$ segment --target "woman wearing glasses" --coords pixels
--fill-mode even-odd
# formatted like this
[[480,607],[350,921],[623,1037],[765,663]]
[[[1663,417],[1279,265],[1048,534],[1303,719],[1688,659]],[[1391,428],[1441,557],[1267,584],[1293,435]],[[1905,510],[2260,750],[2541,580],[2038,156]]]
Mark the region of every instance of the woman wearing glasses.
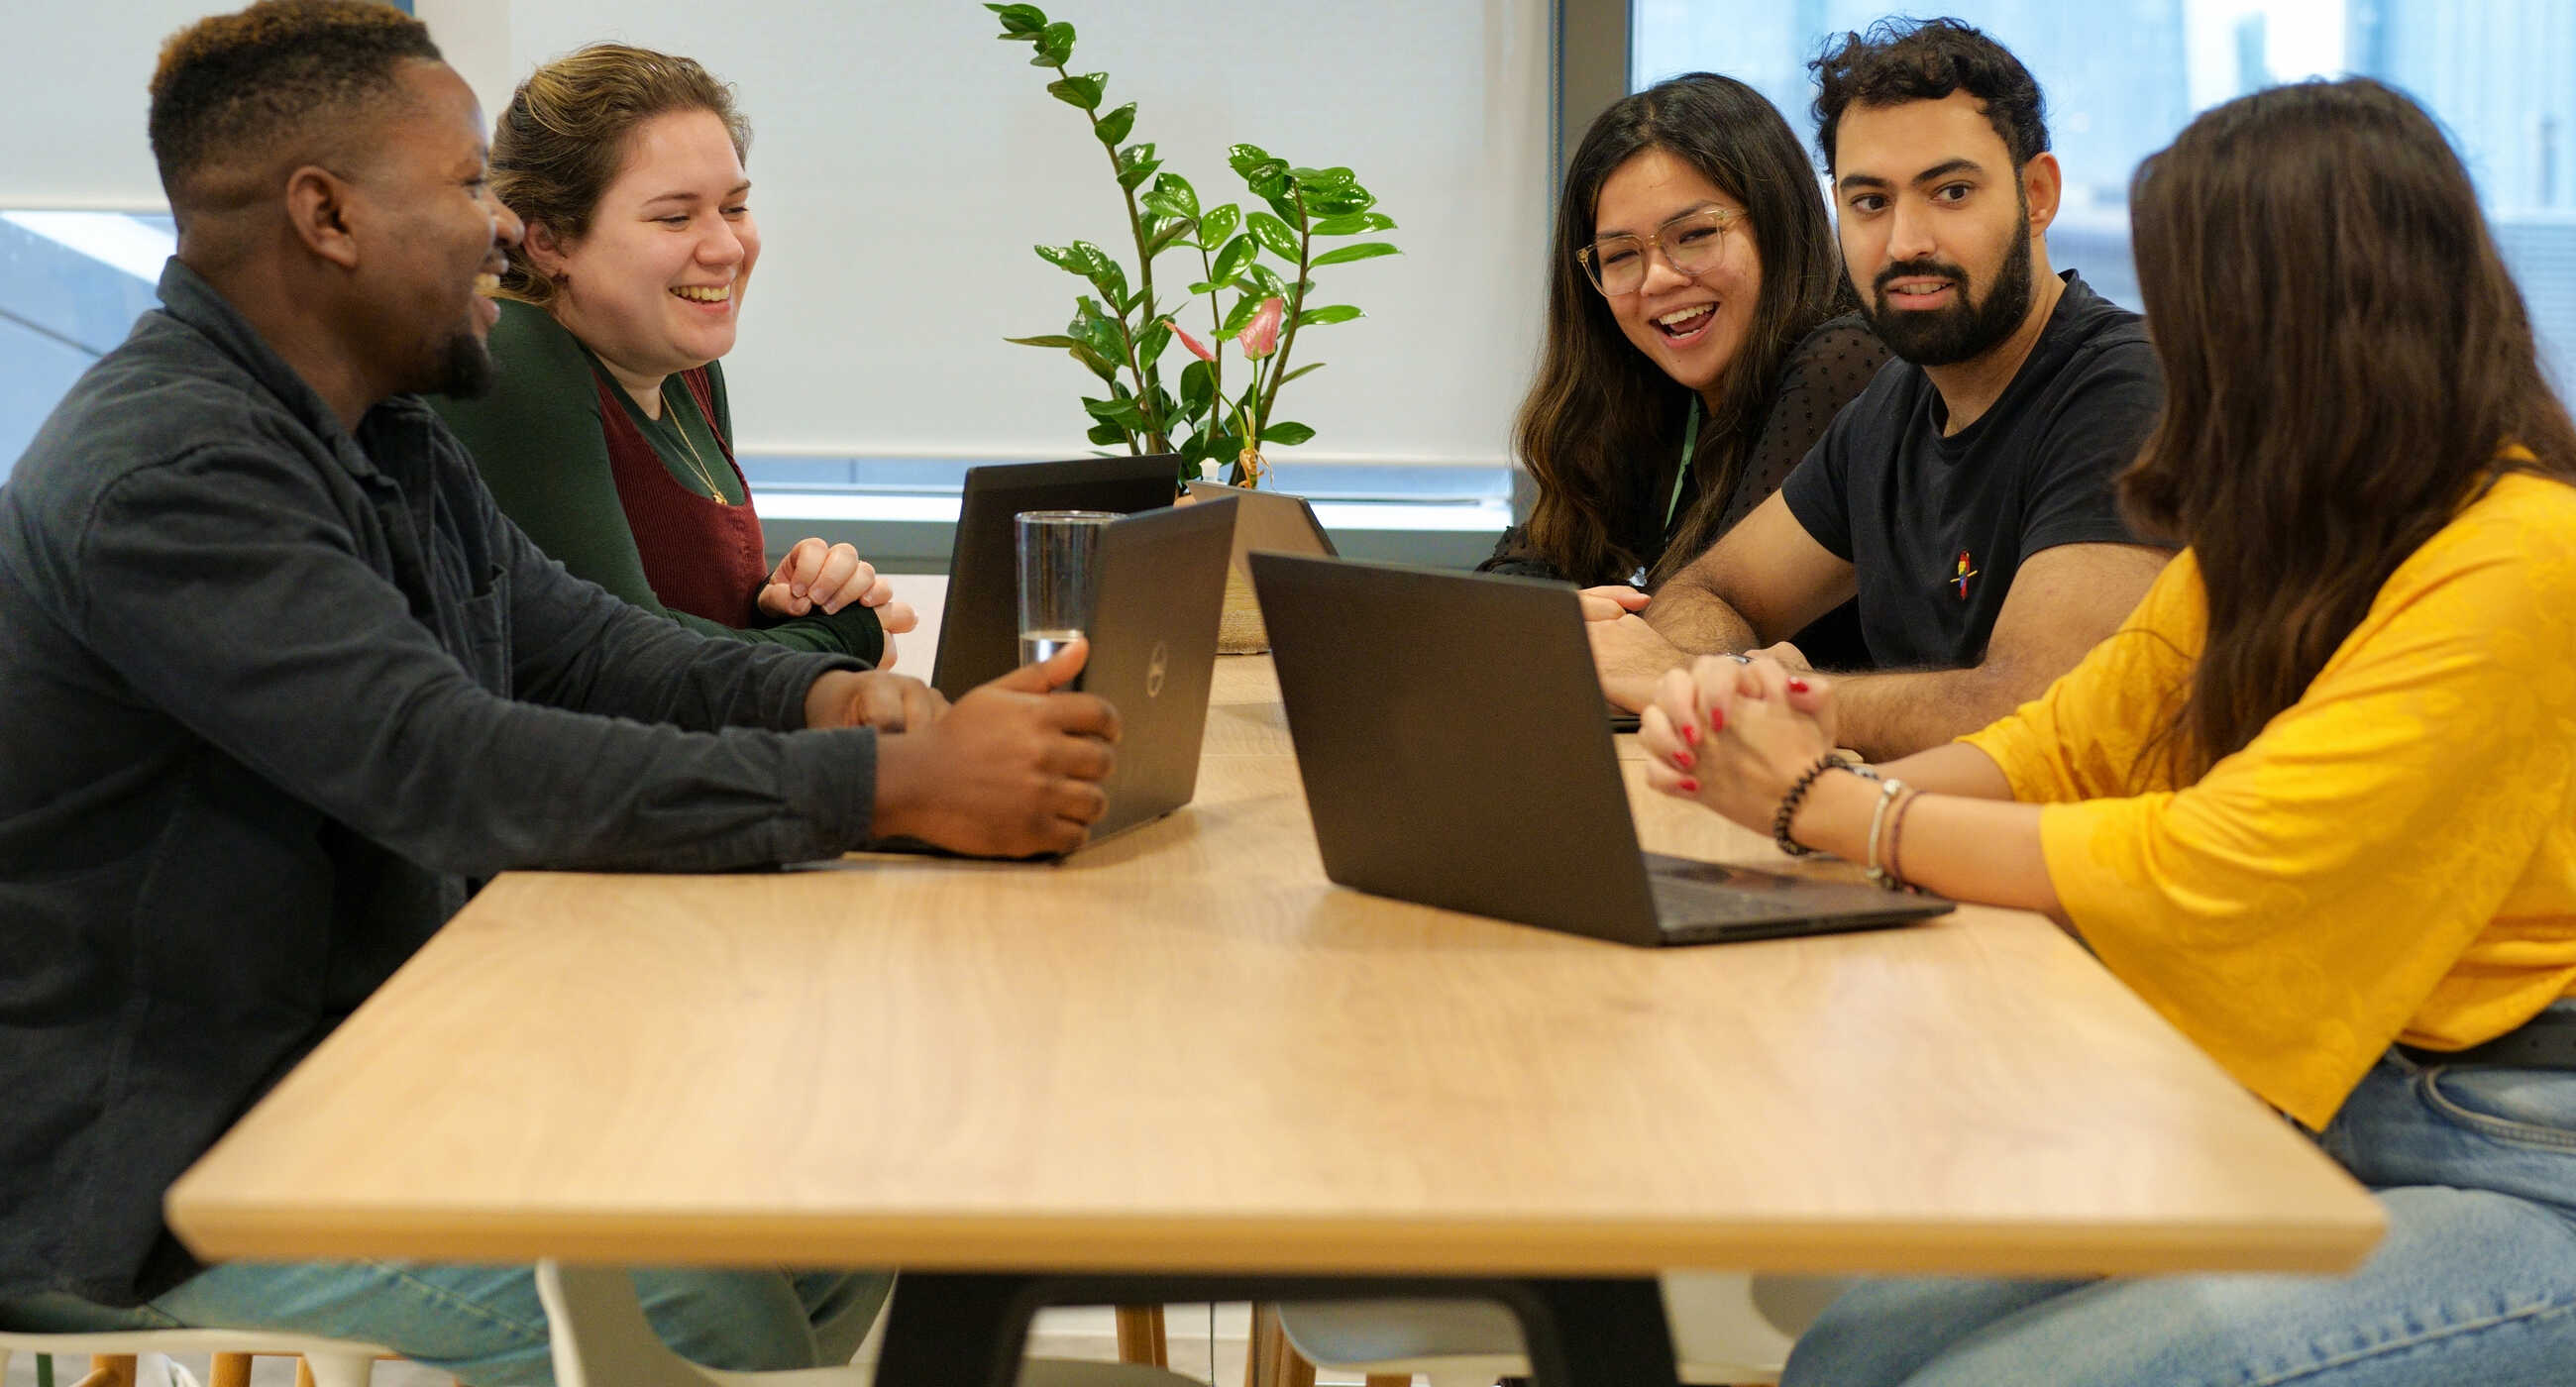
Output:
[[1840,761],[1830,681],[1722,659],[1669,675],[1644,721],[1655,784],[1744,823],[1954,897],[2051,913],[2150,1004],[2377,1193],[2389,1231],[2353,1278],[2236,1275],[2116,1281],[1914,1280],[1863,1284],[1829,1309],[1790,1357],[1783,1387],[2003,1387],[2047,1383],[2537,1384],[2570,1382],[2576,1362],[2576,430],[2541,367],[2526,309],[2488,234],[2470,178],[2432,120],[2394,89],[2354,80],[2276,88],[2210,110],[2140,169],[2132,188],[2136,264],[2167,398],[2123,497],[2145,526],[2187,543],[2124,626],[2034,703],[1962,741],[1873,769]]
[[[1696,72],[1620,100],[1593,122],[1571,163],[1557,214],[1543,362],[1519,413],[1516,446],[1535,490],[1526,523],[1505,533],[1484,570],[1571,580],[1635,608],[1634,586],[1651,587],[1688,562],[1777,488],[1843,405],[1866,385],[1888,354],[1857,316],[1835,317],[1852,305],[1814,168],[1788,124],[1758,92],[1728,77]],[[1818,622],[1794,642],[1810,660],[1830,667],[1859,660],[1858,633],[1847,608]]]
[[704,633],[889,661],[886,633],[911,629],[915,618],[849,545],[804,538],[772,569],[748,489],[731,453],[732,425],[719,358],[733,347],[742,298],[761,248],[742,163],[750,132],[727,87],[690,59],[604,43],[551,62],[522,83],[499,121],[491,152],[493,190],[527,225],[523,244],[512,250],[490,348],[499,365],[493,392],[475,400],[438,400],[503,509],[550,556],[621,597]]

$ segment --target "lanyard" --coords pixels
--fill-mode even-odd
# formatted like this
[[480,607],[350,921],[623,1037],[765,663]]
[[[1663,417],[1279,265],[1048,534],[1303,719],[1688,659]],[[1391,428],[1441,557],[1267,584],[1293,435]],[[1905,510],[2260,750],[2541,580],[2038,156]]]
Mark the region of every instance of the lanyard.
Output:
[[1701,404],[1695,392],[1691,400],[1679,465],[1663,525],[1665,531],[1669,533],[1691,467],[1701,415]]

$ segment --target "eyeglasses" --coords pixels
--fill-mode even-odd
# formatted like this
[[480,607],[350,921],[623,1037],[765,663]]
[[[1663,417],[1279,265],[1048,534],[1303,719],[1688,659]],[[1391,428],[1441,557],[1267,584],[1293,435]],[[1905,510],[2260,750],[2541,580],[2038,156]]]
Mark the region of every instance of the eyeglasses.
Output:
[[1709,207],[1674,218],[1645,238],[1624,234],[1605,237],[1578,249],[1575,254],[1591,283],[1606,297],[1638,292],[1646,279],[1650,255],[1658,250],[1676,274],[1689,278],[1714,267],[1723,254],[1729,231],[1743,215],[1725,208]]

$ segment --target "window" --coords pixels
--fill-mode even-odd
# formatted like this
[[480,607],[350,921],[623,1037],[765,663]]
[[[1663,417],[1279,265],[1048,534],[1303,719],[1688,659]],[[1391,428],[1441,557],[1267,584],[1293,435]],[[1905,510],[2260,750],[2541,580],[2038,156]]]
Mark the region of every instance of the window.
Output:
[[[2576,7],[2559,0],[2490,0],[2470,7],[2439,0],[2112,0],[2073,6],[2058,0],[1954,0],[1925,13],[1948,13],[1987,31],[2029,66],[2047,97],[2049,130],[2067,179],[2066,207],[2048,239],[2058,268],[2076,268],[2104,295],[2134,308],[2139,298],[2130,262],[2126,196],[2130,172],[2200,110],[2269,84],[2348,72],[2372,76],[2408,91],[2447,126],[2479,185],[2499,247],[2522,287],[2545,351],[2564,383],[2576,340],[2576,86],[2565,79],[2576,52]],[[1686,0],[1635,0],[1629,14],[1631,89],[1678,72],[1705,68],[1735,76],[1765,93],[1799,130],[1812,133],[1813,82],[1805,66],[1829,35],[1863,27],[1891,11],[1882,4],[1803,0],[1773,5],[1713,5]],[[1592,7],[1587,0],[1567,0],[1569,14]]]

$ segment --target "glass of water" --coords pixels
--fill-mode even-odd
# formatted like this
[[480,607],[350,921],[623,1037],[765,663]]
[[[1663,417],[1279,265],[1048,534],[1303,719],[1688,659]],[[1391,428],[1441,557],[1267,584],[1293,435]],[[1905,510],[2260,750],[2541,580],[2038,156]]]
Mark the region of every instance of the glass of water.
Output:
[[1015,516],[1019,582],[1018,603],[1020,658],[1023,664],[1045,661],[1070,641],[1083,635],[1090,614],[1096,583],[1099,538],[1106,526],[1123,517],[1115,513],[1098,511],[1030,511]]

